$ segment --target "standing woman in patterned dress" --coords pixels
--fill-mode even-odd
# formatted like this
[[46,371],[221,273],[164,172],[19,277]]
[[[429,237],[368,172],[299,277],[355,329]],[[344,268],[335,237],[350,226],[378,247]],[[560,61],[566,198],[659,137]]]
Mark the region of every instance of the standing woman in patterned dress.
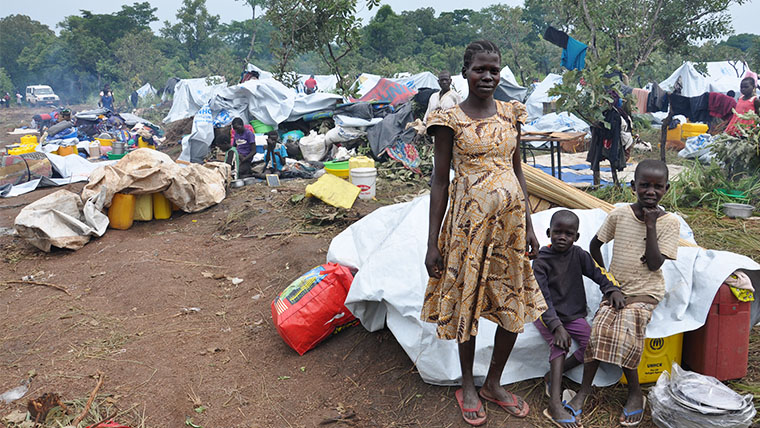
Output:
[[[526,417],[530,409],[523,399],[505,390],[500,383],[501,376],[518,334],[526,323],[534,322],[547,308],[530,266],[529,256],[536,256],[539,246],[532,226],[518,147],[520,127],[527,117],[526,107],[517,101],[503,102],[494,99],[493,94],[499,83],[501,54],[497,46],[489,41],[476,41],[466,47],[462,75],[468,81],[469,95],[462,103],[452,108],[433,112],[428,119],[427,132],[435,137],[435,172],[431,190],[428,247],[425,264],[430,277],[420,319],[436,324],[438,338],[458,341],[463,386],[455,394],[465,421],[474,426],[485,424],[486,414],[481,399],[495,403],[510,414],[519,417]],[[473,377],[475,338],[481,317],[497,323],[492,360],[484,383],[478,394]],[[449,168],[454,168],[456,178],[449,184]]]

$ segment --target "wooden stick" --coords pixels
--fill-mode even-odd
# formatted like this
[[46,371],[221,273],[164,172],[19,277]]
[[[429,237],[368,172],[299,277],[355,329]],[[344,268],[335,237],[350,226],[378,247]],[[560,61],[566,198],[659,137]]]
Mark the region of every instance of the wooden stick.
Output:
[[102,372],[98,371],[98,381],[87,402],[82,413],[72,422],[73,426],[77,427],[80,422],[84,419],[89,411],[98,391],[103,383],[105,376]]
[[207,267],[212,268],[226,268],[223,266],[213,265],[194,262],[188,261],[171,259],[163,258],[159,258],[159,260],[168,262],[179,263],[195,266]]
[[272,232],[260,234],[253,234],[240,236],[243,238],[257,238],[262,239],[267,237],[271,237],[284,235],[291,234],[291,233],[295,235],[300,234],[317,234],[321,231],[281,231],[279,232]]
[[68,295],[70,295],[69,291],[65,288],[61,286],[53,284],[41,282],[34,281],[14,280],[7,280],[1,282],[6,285],[11,284],[28,284],[33,285],[44,286],[56,289],[64,292]]

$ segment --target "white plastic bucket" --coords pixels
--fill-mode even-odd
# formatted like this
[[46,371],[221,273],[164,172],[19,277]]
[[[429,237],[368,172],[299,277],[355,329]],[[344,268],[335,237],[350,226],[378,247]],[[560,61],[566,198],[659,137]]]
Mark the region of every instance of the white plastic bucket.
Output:
[[377,173],[376,168],[355,168],[350,170],[350,182],[361,189],[359,198],[365,200],[374,198],[376,194],[376,175]]

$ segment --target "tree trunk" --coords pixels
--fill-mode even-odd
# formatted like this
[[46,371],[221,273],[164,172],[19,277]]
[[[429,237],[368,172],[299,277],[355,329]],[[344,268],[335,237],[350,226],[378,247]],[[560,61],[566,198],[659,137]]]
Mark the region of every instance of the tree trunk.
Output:
[[249,60],[253,53],[256,35],[256,7],[255,5],[251,5],[252,9],[252,24],[253,28],[251,42],[249,51],[246,57],[246,62],[249,62]]

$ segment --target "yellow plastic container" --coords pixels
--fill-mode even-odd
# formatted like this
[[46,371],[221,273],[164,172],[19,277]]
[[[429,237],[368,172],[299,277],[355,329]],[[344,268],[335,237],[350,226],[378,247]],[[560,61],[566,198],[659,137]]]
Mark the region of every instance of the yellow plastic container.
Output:
[[66,156],[71,155],[77,153],[77,147],[72,145],[73,146],[60,146],[58,150],[57,151],[59,156]]
[[346,161],[329,161],[324,163],[324,167],[326,172],[335,176],[345,179],[349,179],[349,163]]
[[155,149],[155,146],[145,141],[144,141],[142,137],[139,137],[138,140],[138,148],[146,148]]
[[682,125],[682,131],[684,134],[687,133],[699,135],[707,133],[709,128],[707,124],[697,123],[686,123]]
[[114,229],[127,230],[132,226],[134,218],[135,206],[135,195],[116,193],[113,197],[111,204],[108,211],[109,222],[109,226]]
[[[665,338],[645,339],[644,351],[638,369],[639,383],[643,384],[656,382],[660,375],[665,370],[669,370],[673,362],[681,364],[683,339],[683,333],[679,333]],[[628,385],[624,374],[621,378],[621,383]]]
[[679,141],[681,140],[682,128],[682,124],[679,123],[674,129],[668,129],[667,131],[666,140],[669,141]]
[[159,220],[168,219],[171,217],[172,209],[172,205],[166,197],[161,193],[152,193],[153,211],[153,215],[155,219]]
[[96,138],[94,139],[101,143],[99,144],[102,146],[112,146],[112,143],[116,140],[114,139],[108,139],[100,138]]
[[152,220],[153,216],[153,200],[151,194],[142,194],[136,196],[134,214],[134,220],[139,221],[148,221]]
[[22,145],[20,147],[8,150],[8,154],[13,155],[19,155],[29,153],[31,153],[35,151],[35,146],[33,145]]
[[324,202],[330,205],[341,208],[350,209],[361,191],[360,188],[332,174],[324,174],[315,182],[306,186],[305,193],[307,197],[315,196]]
[[21,145],[31,145],[36,146],[37,144],[37,136],[35,135],[25,135],[20,138]]
[[349,169],[360,168],[374,168],[375,166],[374,160],[366,156],[357,156],[349,159]]

